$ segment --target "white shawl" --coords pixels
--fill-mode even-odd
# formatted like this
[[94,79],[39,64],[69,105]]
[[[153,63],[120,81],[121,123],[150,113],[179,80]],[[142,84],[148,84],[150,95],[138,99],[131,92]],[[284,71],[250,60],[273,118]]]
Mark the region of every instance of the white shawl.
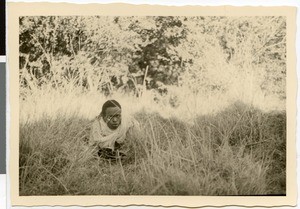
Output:
[[128,131],[133,125],[132,121],[131,120],[127,121],[123,121],[123,118],[120,126],[116,129],[114,130],[110,129],[104,121],[102,117],[97,117],[94,121],[91,128],[90,141],[91,145],[97,145],[101,148],[109,148],[113,150],[114,150],[114,148],[115,142],[122,143],[123,143],[126,137],[126,135]]

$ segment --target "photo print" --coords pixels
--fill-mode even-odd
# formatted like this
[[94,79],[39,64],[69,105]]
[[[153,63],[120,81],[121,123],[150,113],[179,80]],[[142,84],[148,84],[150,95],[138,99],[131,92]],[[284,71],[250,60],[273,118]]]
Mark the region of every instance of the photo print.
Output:
[[[65,10],[53,10],[58,4],[10,4],[12,14],[10,20],[18,23],[11,40],[15,63],[10,65],[12,99],[19,104],[12,108],[13,120],[16,124],[11,126],[11,148],[19,149],[11,154],[13,174],[16,202],[32,204],[52,204],[66,205],[62,200],[67,199],[66,204],[88,205],[92,204],[109,205],[148,204],[151,199],[168,200],[165,205],[191,206],[192,202],[186,203],[188,197],[199,200],[207,198],[207,204],[214,204],[215,200],[221,198],[225,202],[220,204],[262,205],[290,203],[287,198],[296,199],[291,181],[295,181],[295,151],[292,147],[295,142],[295,91],[295,77],[294,42],[295,10],[291,8],[254,8],[212,7],[204,13],[204,7],[183,7],[171,12],[164,7],[145,6],[145,14],[130,12],[129,8],[142,6],[122,5],[96,5],[102,12],[88,12],[91,5],[86,5],[75,14],[71,9],[80,5],[64,5]],[[45,5],[49,5],[48,12],[27,12],[32,6],[46,10]],[[183,199],[183,205],[176,200],[177,195]],[[108,7],[114,8],[110,13],[103,10]],[[118,14],[115,8],[119,8],[124,13]],[[24,5],[24,11],[16,12]],[[116,202],[108,202],[114,198],[118,198]],[[159,8],[162,12],[155,12],[155,8]],[[92,196],[92,203],[86,200]],[[276,200],[268,203],[268,198]],[[81,203],[75,202],[83,197]]]

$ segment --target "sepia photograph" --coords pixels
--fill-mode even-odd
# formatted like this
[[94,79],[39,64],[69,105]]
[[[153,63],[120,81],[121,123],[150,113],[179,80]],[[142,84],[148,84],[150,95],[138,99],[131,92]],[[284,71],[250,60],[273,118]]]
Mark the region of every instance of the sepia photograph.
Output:
[[36,196],[181,196],[266,196],[287,197],[287,138],[288,124],[287,103],[288,99],[287,76],[288,71],[287,50],[287,15],[209,15],[204,13],[197,15],[116,15],[111,15],[18,15],[18,57],[17,69],[9,69],[17,72],[18,92],[18,122],[17,157],[18,193],[19,197]]

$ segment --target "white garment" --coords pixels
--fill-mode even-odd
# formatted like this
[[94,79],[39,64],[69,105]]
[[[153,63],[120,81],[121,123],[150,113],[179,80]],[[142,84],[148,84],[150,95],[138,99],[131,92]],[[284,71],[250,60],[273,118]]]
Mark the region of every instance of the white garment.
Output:
[[134,126],[136,122],[132,121],[134,120],[123,121],[123,118],[120,126],[116,129],[114,130],[110,129],[104,121],[103,118],[98,116],[94,121],[92,124],[90,136],[90,144],[92,145],[96,145],[100,148],[109,148],[113,150],[114,150],[114,148],[115,142],[122,143],[123,143],[126,138],[127,132]]

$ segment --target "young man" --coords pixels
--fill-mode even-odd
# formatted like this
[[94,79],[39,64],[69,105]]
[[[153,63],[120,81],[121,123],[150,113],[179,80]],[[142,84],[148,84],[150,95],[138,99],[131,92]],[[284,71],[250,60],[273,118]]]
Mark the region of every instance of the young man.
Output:
[[129,131],[138,123],[132,120],[124,121],[121,114],[122,113],[121,106],[116,100],[108,100],[103,104],[101,113],[96,118],[92,124],[90,136],[90,144],[98,149],[98,156],[109,159],[115,159],[119,157],[123,157],[127,155],[121,151],[120,152],[120,147],[124,144],[126,137]]

